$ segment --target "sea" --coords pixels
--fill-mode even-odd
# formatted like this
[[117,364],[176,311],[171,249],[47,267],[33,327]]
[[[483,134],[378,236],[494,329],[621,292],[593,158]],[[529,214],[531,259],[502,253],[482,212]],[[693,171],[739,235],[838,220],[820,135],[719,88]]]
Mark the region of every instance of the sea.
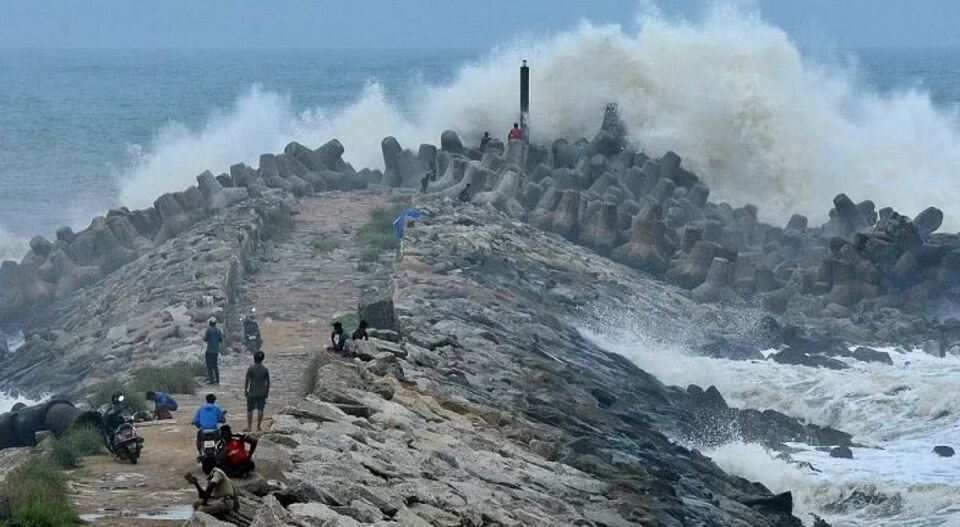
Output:
[[[656,156],[672,148],[712,186],[714,199],[759,204],[763,219],[776,223],[799,211],[823,219],[833,195],[842,191],[912,215],[933,204],[946,211],[945,229],[956,230],[960,175],[960,49],[907,49],[809,50],[798,48],[784,32],[755,18],[724,15],[684,25],[653,19],[633,34],[616,27],[585,25],[543,38],[521,40],[487,50],[0,50],[0,259],[20,259],[33,235],[51,236],[61,225],[79,229],[113,206],[146,207],[162,192],[183,189],[204,169],[219,173],[238,161],[255,166],[260,153],[281,151],[293,139],[312,147],[338,137],[355,167],[382,167],[380,139],[394,134],[405,148],[439,141],[439,134],[450,127],[471,143],[485,130],[503,137],[518,113],[517,79],[520,60],[529,59],[532,70],[531,136],[536,140],[593,136],[607,102],[617,101],[636,148]],[[851,432],[863,446],[854,449],[854,460],[836,460],[804,444],[788,460],[757,445],[736,442],[705,452],[726,470],[767,484],[773,491],[794,490],[798,513],[809,526],[815,513],[838,525],[960,526],[960,458],[938,458],[930,452],[939,443],[960,448],[960,357],[935,358],[913,350],[890,350],[894,366],[863,364],[838,372],[760,362],[738,362],[695,357],[629,329],[587,336],[672,384],[717,385],[732,406],[774,409],[819,425],[829,425]],[[7,334],[15,350],[23,335]],[[0,412],[16,401],[0,397]]]

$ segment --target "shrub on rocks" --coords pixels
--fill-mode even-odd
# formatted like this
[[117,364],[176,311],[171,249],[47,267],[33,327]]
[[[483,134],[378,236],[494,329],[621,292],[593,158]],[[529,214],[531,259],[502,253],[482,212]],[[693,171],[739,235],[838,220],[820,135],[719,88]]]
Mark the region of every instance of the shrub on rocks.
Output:
[[941,457],[951,457],[955,455],[955,452],[953,448],[948,446],[943,445],[939,445],[934,447],[933,452]]

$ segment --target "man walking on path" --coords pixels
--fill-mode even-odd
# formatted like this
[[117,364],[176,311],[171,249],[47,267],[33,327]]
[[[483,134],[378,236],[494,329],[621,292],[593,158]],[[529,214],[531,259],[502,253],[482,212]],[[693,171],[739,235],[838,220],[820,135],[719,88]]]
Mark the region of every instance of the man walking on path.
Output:
[[246,432],[250,432],[252,424],[253,412],[257,410],[257,432],[262,431],[262,426],[263,414],[270,387],[270,377],[268,369],[263,365],[264,355],[263,351],[258,351],[254,356],[254,364],[249,367],[246,373],[244,391],[247,402],[247,425]]
[[207,370],[207,383],[217,385],[219,384],[219,369],[218,364],[220,348],[223,339],[223,335],[219,328],[216,327],[217,321],[213,316],[209,321],[209,325],[205,333],[204,338],[206,345],[205,359]]

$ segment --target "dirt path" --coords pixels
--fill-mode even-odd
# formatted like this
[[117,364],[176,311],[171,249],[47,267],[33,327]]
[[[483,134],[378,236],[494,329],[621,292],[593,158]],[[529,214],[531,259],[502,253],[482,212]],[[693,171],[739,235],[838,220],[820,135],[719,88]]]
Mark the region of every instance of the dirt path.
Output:
[[[352,237],[356,229],[365,222],[371,209],[384,205],[384,196],[373,194],[333,194],[303,201],[291,235],[258,262],[259,270],[249,275],[238,291],[236,313],[245,313],[255,305],[260,316],[265,350],[273,384],[263,427],[268,430],[272,413],[298,401],[302,395],[304,374],[312,353],[326,346],[332,317],[356,310],[360,286],[376,282],[378,277],[358,269],[360,250]],[[105,455],[88,459],[75,475],[71,484],[75,502],[82,515],[98,525],[135,526],[174,525],[188,513],[196,492],[183,479],[183,474],[196,469],[195,432],[189,421],[209,388],[202,386],[194,396],[174,395],[181,407],[173,421],[144,424],[139,428],[145,439],[144,455],[138,465],[120,463]],[[242,396],[244,375],[251,358],[245,353],[232,353],[221,358],[221,385],[214,391],[228,412],[228,420],[237,432],[245,427],[245,403]],[[317,243],[321,236],[333,242],[333,247]]]

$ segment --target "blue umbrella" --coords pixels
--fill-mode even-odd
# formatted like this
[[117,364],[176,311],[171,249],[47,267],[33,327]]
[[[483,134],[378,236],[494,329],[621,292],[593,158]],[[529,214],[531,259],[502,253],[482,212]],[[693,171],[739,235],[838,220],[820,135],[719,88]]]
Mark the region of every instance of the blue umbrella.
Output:
[[416,208],[409,208],[400,213],[393,222],[393,231],[396,238],[401,239],[404,237],[407,218],[416,219],[421,217],[426,214],[426,212]]

